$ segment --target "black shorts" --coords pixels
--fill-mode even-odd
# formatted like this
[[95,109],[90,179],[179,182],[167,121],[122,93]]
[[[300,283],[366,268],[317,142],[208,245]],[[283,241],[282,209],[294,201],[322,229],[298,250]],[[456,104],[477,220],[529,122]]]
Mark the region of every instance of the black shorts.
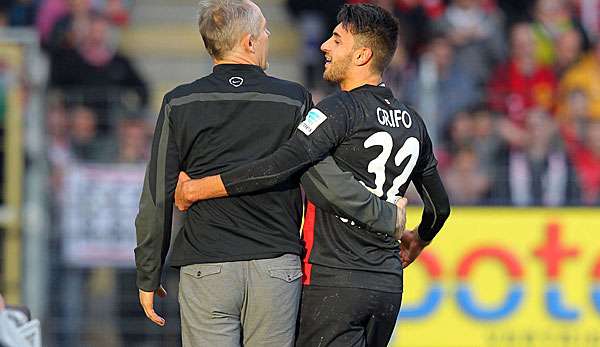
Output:
[[338,346],[349,347],[367,347],[387,346],[394,329],[401,303],[402,293],[391,293],[373,290],[356,288],[341,288],[310,285],[304,286],[301,301],[300,318],[296,340],[296,347]]

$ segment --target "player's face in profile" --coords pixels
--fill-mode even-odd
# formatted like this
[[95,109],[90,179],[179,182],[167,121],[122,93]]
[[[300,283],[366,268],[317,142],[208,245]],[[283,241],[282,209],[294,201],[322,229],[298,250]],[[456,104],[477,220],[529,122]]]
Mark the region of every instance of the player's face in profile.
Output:
[[351,64],[354,44],[354,36],[339,23],[334,30],[332,36],[322,44],[321,49],[325,56],[325,68],[323,76],[324,79],[331,82],[338,83],[342,82],[346,77],[346,75]]

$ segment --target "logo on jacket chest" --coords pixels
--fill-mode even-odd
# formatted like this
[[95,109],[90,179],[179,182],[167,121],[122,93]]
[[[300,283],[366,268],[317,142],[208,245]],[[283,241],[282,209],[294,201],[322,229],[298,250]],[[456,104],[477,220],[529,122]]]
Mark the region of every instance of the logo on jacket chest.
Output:
[[238,76],[234,76],[229,79],[229,83],[234,87],[236,88],[241,86],[243,84],[244,80],[243,78]]

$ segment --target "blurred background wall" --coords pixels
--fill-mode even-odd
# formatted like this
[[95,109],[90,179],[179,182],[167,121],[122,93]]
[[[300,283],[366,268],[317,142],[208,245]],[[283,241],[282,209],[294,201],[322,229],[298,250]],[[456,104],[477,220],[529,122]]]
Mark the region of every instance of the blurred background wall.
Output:
[[[457,205],[446,227],[427,252],[406,273],[406,291],[393,346],[600,346],[600,182],[600,0],[375,0],[396,14],[402,27],[399,47],[384,79],[397,97],[419,110],[432,136],[441,172],[453,205]],[[172,268],[166,271],[168,298],[157,305],[169,323],[163,329],[152,326],[138,305],[133,258],[135,216],[151,138],[162,96],[171,88],[210,73],[212,66],[195,26],[195,0],[0,0],[0,292],[9,303],[28,305],[42,324],[43,346],[178,346],[179,342],[177,295],[178,274]],[[335,13],[344,0],[257,0],[271,29],[269,74],[297,81],[311,89],[315,102],[336,89],[321,80],[323,60],[319,47],[335,25]],[[419,209],[409,211],[412,226],[418,222]],[[418,206],[419,197],[411,190],[408,200]]]

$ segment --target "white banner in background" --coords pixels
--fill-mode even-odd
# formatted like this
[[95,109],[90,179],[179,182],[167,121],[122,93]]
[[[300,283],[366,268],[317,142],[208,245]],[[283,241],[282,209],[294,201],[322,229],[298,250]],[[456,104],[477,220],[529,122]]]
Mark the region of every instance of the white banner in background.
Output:
[[66,263],[73,266],[90,267],[103,266],[134,267],[134,249],[136,244],[134,220],[137,213],[139,200],[142,188],[145,171],[145,164],[90,164],[73,166],[65,171],[63,196],[62,221],[64,235],[63,240],[64,258]]

